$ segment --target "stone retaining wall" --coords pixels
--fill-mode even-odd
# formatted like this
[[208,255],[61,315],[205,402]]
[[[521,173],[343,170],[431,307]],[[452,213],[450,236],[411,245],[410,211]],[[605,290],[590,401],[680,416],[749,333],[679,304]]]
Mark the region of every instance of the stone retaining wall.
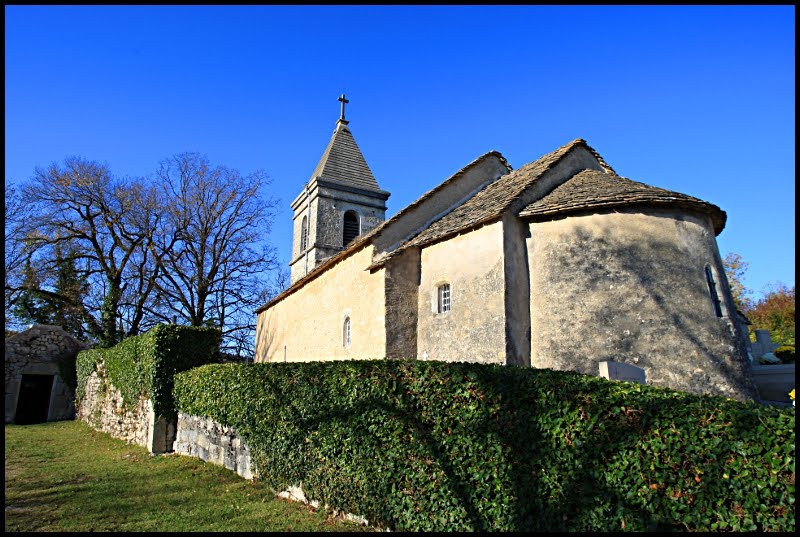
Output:
[[105,372],[102,364],[98,364],[98,371],[91,374],[86,383],[84,396],[77,406],[77,418],[98,430],[108,433],[112,436],[130,443],[145,447],[152,453],[162,453],[171,451],[175,436],[175,424],[169,422],[162,417],[155,418],[152,401],[148,398],[141,396],[134,407],[126,409],[123,405],[123,397],[119,390],[105,379]]
[[[233,427],[221,424],[210,418],[178,413],[176,440],[174,444],[174,453],[196,457],[204,461],[222,466],[236,473],[245,479],[250,480],[258,478],[257,470],[252,466],[249,447]],[[314,509],[319,507],[319,502],[308,500],[301,486],[290,486],[287,490],[277,493],[278,497],[311,505]],[[369,525],[366,518],[348,513],[341,513],[345,518],[363,525]]]
[[757,364],[753,364],[752,368],[754,382],[758,390],[762,401],[767,404],[776,404],[779,406],[790,406],[792,402],[789,395],[790,391],[795,388],[796,379],[795,370],[795,364],[773,364],[767,365]]
[[209,418],[189,415],[179,413],[178,417],[176,439],[174,443],[174,453],[197,457],[205,461],[220,465],[235,472],[242,477],[249,480],[257,477],[251,465],[249,448],[233,427],[223,425]]

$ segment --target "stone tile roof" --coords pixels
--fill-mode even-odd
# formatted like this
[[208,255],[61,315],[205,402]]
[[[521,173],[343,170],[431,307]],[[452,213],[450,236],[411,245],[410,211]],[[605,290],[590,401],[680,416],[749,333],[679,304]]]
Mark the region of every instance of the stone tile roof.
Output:
[[320,177],[344,184],[370,190],[380,190],[377,182],[372,173],[351,132],[344,123],[339,122],[325,150],[312,175],[312,180],[316,177]]
[[511,167],[500,153],[496,151],[490,151],[474,160],[447,179],[392,216],[369,231],[357,237],[345,249],[326,260],[267,303],[254,311],[257,314],[301,288],[309,281],[313,279],[336,263],[370,244],[382,231],[446,186],[457,180],[473,167],[491,156],[498,157],[510,172]]
[[547,195],[525,207],[518,215],[525,218],[535,218],[550,217],[583,211],[619,207],[642,206],[667,206],[678,207],[710,215],[717,236],[722,230],[726,221],[726,213],[716,206],[693,197],[638,182],[612,174],[594,170],[583,170],[557,187]]
[[302,287],[308,282],[340,261],[368,245],[384,230],[446,185],[455,181],[469,169],[491,155],[499,157],[510,171],[485,187],[464,203],[434,222],[397,248],[369,266],[370,270],[378,268],[388,260],[407,248],[423,246],[498,219],[509,205],[523,194],[526,189],[575,148],[582,147],[595,157],[604,171],[586,170],[578,173],[543,198],[527,206],[520,212],[520,216],[536,218],[597,208],[639,205],[669,205],[702,212],[711,216],[715,231],[718,235],[725,225],[726,215],[719,207],[696,198],[636,182],[619,176],[585,140],[578,138],[546,155],[513,171],[499,152],[492,151],[483,155],[397,213],[368,232],[358,237],[344,250],[325,261],[255,312],[259,313]]
[[370,236],[378,233],[397,220],[402,216],[421,204],[446,186],[456,181],[462,176],[471,168],[479,164],[490,156],[495,156],[503,163],[508,171],[513,170],[507,162],[505,158],[497,151],[490,151],[479,157],[467,165],[434,188],[426,192],[416,200],[401,210],[392,217],[373,229]]
[[613,169],[605,163],[600,155],[595,151],[582,139],[576,139],[571,142],[516,170],[501,177],[487,186],[466,202],[429,226],[414,238],[404,244],[402,248],[421,246],[438,241],[468,229],[474,228],[495,219],[535,181],[566,155],[577,147],[582,147],[590,151],[604,168],[613,174]]

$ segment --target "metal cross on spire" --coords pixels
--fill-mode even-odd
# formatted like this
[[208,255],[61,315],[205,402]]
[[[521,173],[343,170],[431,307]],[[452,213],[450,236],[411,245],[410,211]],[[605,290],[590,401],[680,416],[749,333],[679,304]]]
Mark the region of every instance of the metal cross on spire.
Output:
[[346,99],[345,94],[342,94],[338,99],[341,103],[341,115],[339,119],[341,121],[346,121],[345,118],[345,105],[350,101]]

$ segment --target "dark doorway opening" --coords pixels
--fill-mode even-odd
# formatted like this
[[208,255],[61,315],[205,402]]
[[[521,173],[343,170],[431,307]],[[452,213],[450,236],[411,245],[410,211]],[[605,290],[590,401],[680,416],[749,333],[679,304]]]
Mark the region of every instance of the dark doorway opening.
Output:
[[20,386],[15,419],[15,424],[29,424],[46,422],[47,420],[50,403],[50,398],[54,375],[22,375]]

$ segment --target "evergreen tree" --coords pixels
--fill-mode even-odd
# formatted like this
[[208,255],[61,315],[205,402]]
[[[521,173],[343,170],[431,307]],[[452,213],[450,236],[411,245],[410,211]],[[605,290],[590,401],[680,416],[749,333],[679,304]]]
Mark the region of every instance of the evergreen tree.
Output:
[[53,309],[45,294],[41,292],[41,285],[39,276],[33,267],[30,256],[25,262],[24,273],[24,277],[20,294],[13,307],[13,311],[16,318],[24,324],[51,324],[53,320]]
[[84,298],[88,293],[89,285],[79,274],[76,268],[74,253],[71,249],[69,255],[64,256],[59,245],[55,246],[57,273],[55,287],[57,298],[53,308],[53,314],[54,324],[60,325],[66,332],[81,340],[85,340],[87,335],[83,325],[83,320],[85,315]]

